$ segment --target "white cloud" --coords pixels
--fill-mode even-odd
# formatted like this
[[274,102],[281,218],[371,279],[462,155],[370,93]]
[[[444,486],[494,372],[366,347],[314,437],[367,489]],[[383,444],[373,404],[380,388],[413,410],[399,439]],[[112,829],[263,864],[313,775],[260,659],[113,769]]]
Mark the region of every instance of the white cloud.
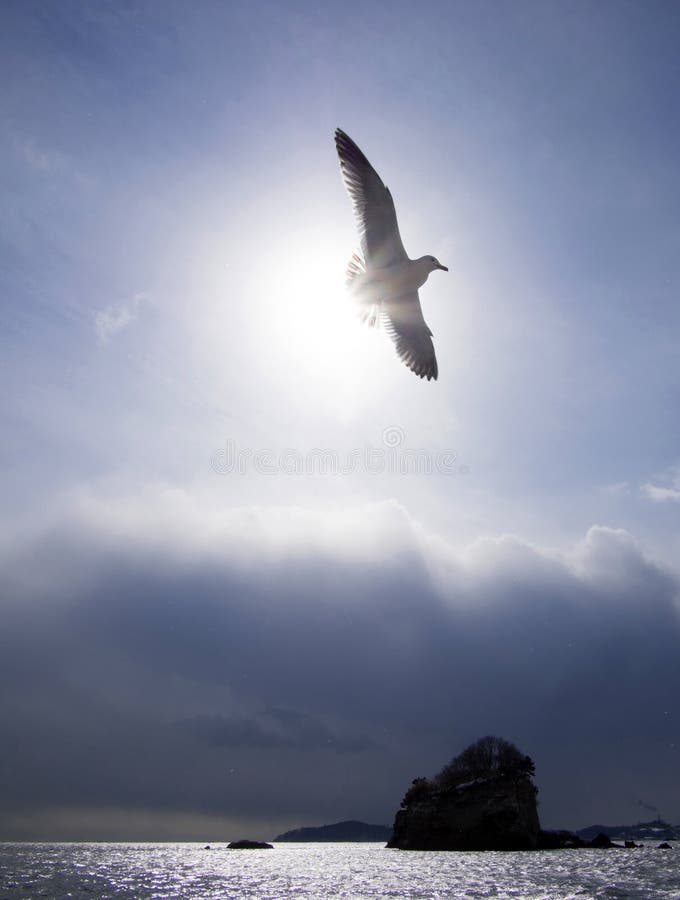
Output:
[[666,474],[659,479],[664,483],[656,483],[648,482],[640,486],[643,495],[654,502],[680,502],[680,467],[676,466],[670,469]]
[[13,142],[14,152],[24,164],[28,168],[34,173],[48,177],[54,180],[66,179],[71,186],[88,189],[93,187],[96,183],[96,178],[90,173],[82,170],[81,161],[65,154],[58,150],[42,145],[32,137],[16,136]]
[[65,156],[57,151],[52,150],[48,150],[41,146],[32,138],[24,138],[14,140],[14,147],[17,154],[33,171],[46,173],[62,171],[65,167],[66,160]]
[[680,489],[672,487],[664,487],[656,485],[650,483],[642,484],[641,490],[648,498],[656,502],[662,502],[669,501],[680,502]]
[[[23,542],[33,555],[53,543],[58,534],[68,534],[82,549],[82,566],[62,567],[51,553],[37,568],[41,586],[46,576],[62,583],[90,572],[93,561],[112,551],[154,567],[161,561],[171,570],[187,570],[205,565],[255,574],[293,560],[408,571],[420,570],[430,590],[459,605],[491,603],[509,586],[535,590],[547,585],[573,590],[605,584],[627,593],[649,578],[672,577],[664,568],[646,556],[632,535],[624,530],[594,524],[581,540],[565,550],[532,544],[512,534],[479,538],[459,547],[424,528],[396,499],[322,510],[300,506],[253,505],[225,507],[204,496],[165,484],[150,484],[134,495],[112,497],[85,488],[64,498],[52,510],[24,530],[21,542],[14,538],[10,545],[23,557],[18,544]],[[21,567],[27,583],[35,584],[33,569]]]
[[102,344],[107,343],[113,336],[127,327],[136,320],[140,304],[147,298],[146,292],[140,292],[133,295],[130,301],[116,305],[111,305],[95,313],[94,319],[98,342]]

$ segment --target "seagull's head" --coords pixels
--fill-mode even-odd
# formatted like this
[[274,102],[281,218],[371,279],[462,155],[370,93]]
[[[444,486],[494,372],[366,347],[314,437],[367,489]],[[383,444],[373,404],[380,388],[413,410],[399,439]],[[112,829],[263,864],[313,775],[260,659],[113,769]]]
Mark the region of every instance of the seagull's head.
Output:
[[441,264],[435,257],[431,256],[426,256],[422,258],[426,265],[428,273],[438,269],[449,272],[448,267]]

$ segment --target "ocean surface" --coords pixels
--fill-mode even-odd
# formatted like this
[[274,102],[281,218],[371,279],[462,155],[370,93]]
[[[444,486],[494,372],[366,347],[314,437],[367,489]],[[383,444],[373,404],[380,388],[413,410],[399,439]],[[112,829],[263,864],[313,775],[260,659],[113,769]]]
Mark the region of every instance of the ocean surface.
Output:
[[508,898],[515,900],[549,900],[604,898],[631,900],[680,899],[680,848],[662,852],[650,846],[634,850],[587,850],[517,853],[427,853],[386,850],[383,844],[278,844],[274,850],[228,851],[220,844],[207,851],[199,844],[87,843],[80,844],[0,843],[0,900],[43,898],[76,898],[80,900],[102,900],[108,898],[211,900],[218,898],[263,898],[270,900],[301,898]]

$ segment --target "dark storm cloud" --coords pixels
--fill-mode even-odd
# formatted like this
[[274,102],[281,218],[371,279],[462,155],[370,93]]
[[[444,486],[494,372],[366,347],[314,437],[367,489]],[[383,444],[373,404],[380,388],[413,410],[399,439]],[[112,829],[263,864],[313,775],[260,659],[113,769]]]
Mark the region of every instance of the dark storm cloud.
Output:
[[[420,532],[397,505],[349,513],[337,531],[313,517],[297,521],[297,512],[242,513],[214,522],[206,511],[199,527],[183,507],[173,516],[134,505],[118,517],[87,506],[5,551],[4,582],[0,769],[7,820],[3,833],[10,838],[12,815],[50,808],[90,806],[266,816],[272,808],[312,821],[355,816],[388,821],[412,776],[431,772],[475,736],[492,731],[513,739],[536,758],[544,819],[566,824],[626,814],[616,803],[663,792],[680,817],[680,795],[674,778],[680,735],[676,698],[680,675],[677,581],[645,558],[628,534],[593,528],[568,557],[551,556],[511,538],[478,542],[458,556]],[[640,769],[640,754],[654,764]]]
[[241,716],[227,717],[216,715],[202,715],[193,717],[178,723],[189,733],[213,746],[270,749],[289,748],[303,750],[330,750],[341,753],[354,753],[373,747],[374,743],[360,736],[344,737],[335,733],[318,718],[295,710],[279,709],[269,709],[256,718]]

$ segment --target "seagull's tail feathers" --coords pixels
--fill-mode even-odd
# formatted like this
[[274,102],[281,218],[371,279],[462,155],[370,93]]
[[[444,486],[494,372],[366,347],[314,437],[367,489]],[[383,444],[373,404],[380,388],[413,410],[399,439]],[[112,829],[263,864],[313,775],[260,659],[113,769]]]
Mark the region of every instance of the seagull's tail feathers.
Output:
[[372,302],[367,302],[357,297],[357,311],[361,322],[371,328],[378,329],[381,319],[381,314],[380,303]]
[[351,257],[347,265],[346,272],[346,285],[350,287],[356,277],[365,274],[366,270],[365,264],[363,258],[358,253],[354,252]]
[[371,328],[377,328],[380,321],[380,313],[379,304],[375,302],[375,298],[367,296],[361,289],[365,287],[364,279],[366,268],[363,258],[356,252],[351,256],[346,269],[346,285],[352,295],[361,322],[366,324]]

